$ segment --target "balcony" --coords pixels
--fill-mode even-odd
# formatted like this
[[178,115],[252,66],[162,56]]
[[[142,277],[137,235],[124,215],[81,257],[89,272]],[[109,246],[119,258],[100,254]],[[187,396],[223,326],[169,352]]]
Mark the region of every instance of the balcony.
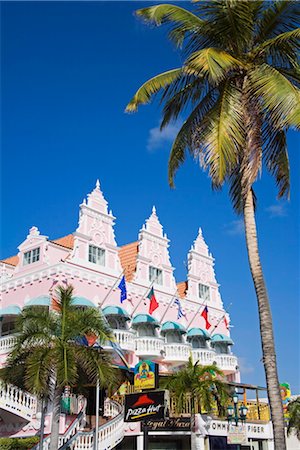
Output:
[[169,343],[164,345],[165,356],[164,357],[165,361],[170,362],[187,362],[189,357],[191,353],[191,345],[182,343]]
[[13,335],[11,334],[6,336],[0,337],[0,355],[5,354],[11,351],[14,346],[16,342],[16,337]]
[[127,351],[133,352],[135,349],[135,345],[134,340],[136,335],[135,332],[127,330],[115,329],[114,328],[113,332],[115,336],[116,340],[122,349],[122,350]]
[[222,371],[227,372],[235,372],[238,365],[238,361],[237,357],[231,354],[216,354],[215,356],[215,360],[217,364],[217,365]]
[[198,360],[200,365],[209,365],[213,364],[214,361],[216,361],[216,353],[206,348],[195,348],[197,349],[192,349],[192,353],[193,361],[195,364]]
[[137,356],[142,357],[156,357],[154,358],[162,357],[162,352],[164,349],[164,339],[156,337],[150,337],[147,336],[143,337],[139,337],[135,338],[135,351]]

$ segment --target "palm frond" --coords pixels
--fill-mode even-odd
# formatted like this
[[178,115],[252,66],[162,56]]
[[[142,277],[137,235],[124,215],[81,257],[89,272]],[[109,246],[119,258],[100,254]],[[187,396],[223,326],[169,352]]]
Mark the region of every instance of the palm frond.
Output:
[[251,83],[250,92],[252,96],[262,102],[262,108],[270,114],[275,127],[282,128],[291,126],[300,127],[300,91],[283,75],[280,72],[266,64],[262,64],[249,71],[249,76]]
[[239,69],[243,68],[243,63],[226,52],[217,48],[206,48],[195,52],[189,57],[185,63],[185,68],[186,72],[192,74],[207,77],[210,82],[214,84],[218,83],[226,78],[228,72],[235,69]]
[[167,87],[161,101],[164,104],[163,109],[163,116],[160,128],[162,129],[166,127],[172,120],[177,120],[178,116],[184,111],[186,107],[192,107],[206,95],[207,91],[207,84],[199,77],[190,77],[193,79],[189,82],[187,81],[183,86],[175,91],[173,90],[170,92]]
[[275,179],[278,190],[278,198],[284,197],[289,198],[290,190],[290,172],[288,155],[287,151],[286,132],[283,130],[278,130],[272,126],[272,124],[266,121],[264,125],[263,131],[265,146],[263,156],[266,167],[271,174]]
[[277,35],[282,33],[287,32],[299,26],[299,19],[300,15],[299,8],[296,0],[295,2],[288,0],[282,0],[278,1],[270,2],[268,7],[264,10],[262,16],[257,25],[257,30],[255,40],[256,43],[261,43],[268,39],[272,38]]
[[160,74],[150,79],[141,86],[128,104],[125,111],[128,112],[133,112],[137,111],[139,105],[148,103],[153,95],[157,93],[162,89],[166,87],[182,75],[182,68],[176,68]]
[[261,54],[267,50],[274,49],[277,51],[285,45],[290,43],[294,46],[296,51],[300,49],[300,27],[292,30],[278,35],[270,39],[265,41],[253,49],[252,52],[255,55]]
[[197,105],[183,124],[174,141],[171,149],[168,164],[168,178],[170,187],[174,187],[174,177],[179,167],[185,162],[187,148],[193,157],[192,135],[198,125],[203,119],[208,111],[212,108],[216,101],[217,97],[216,91],[212,89],[207,94],[201,102]]
[[206,115],[204,119],[193,134],[194,155],[198,153],[200,165],[205,169],[208,168],[213,188],[220,188],[228,175],[233,170],[237,163],[240,150],[245,144],[245,134],[241,92],[229,82],[225,82],[221,88],[219,98],[215,105]]
[[187,34],[199,32],[204,22],[198,16],[187,10],[178,6],[169,4],[162,4],[141,9],[136,11],[136,15],[149,23],[155,24],[157,26],[167,23],[171,24],[172,28],[169,34],[170,40],[174,42],[177,47],[181,46]]
[[203,1],[200,0],[195,2],[197,5],[197,11],[202,18],[211,25],[210,27],[218,41],[220,47],[237,55],[241,55],[244,50],[248,47],[252,37],[256,19],[262,3],[261,1],[254,2],[250,1],[244,2],[237,0]]

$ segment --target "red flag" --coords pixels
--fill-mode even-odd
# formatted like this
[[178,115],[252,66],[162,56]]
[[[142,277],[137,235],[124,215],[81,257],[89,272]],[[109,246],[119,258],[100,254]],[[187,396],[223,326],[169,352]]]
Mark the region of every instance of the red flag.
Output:
[[152,287],[147,297],[150,301],[149,310],[149,314],[152,315],[152,314],[159,306],[159,304],[156,299],[155,296],[154,292],[153,287]]
[[211,325],[208,320],[208,309],[206,305],[201,314],[201,315],[205,320],[205,326],[207,330],[211,327]]
[[224,316],[224,323],[227,330],[229,330],[229,324],[227,320],[226,316]]

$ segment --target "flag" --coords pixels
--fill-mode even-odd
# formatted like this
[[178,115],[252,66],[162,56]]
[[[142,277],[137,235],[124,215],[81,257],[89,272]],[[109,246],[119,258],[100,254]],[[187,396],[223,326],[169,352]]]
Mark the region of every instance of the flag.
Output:
[[123,274],[123,276],[118,286],[118,287],[120,290],[120,302],[123,303],[127,298],[127,291],[126,286],[125,277]]
[[205,327],[207,331],[211,326],[210,322],[209,324],[208,315],[208,309],[206,305],[201,314],[201,316],[204,318],[205,322]]
[[154,291],[152,287],[147,297],[150,301],[149,310],[149,314],[152,315],[152,314],[159,306],[159,305],[155,297]]
[[229,330],[229,323],[225,315],[224,318],[224,324],[227,330]]
[[113,349],[117,354],[120,358],[123,363],[124,363],[125,367],[130,368],[130,366],[121,347],[117,341],[115,340],[109,340],[110,344]]
[[182,308],[180,300],[177,298],[175,298],[174,303],[178,308],[177,316],[177,320],[178,320],[182,317],[185,317],[185,314]]
[[80,345],[82,345],[86,347],[92,347],[97,346],[94,344],[97,344],[97,336],[93,334],[87,334],[83,336],[81,336],[76,338],[76,342]]

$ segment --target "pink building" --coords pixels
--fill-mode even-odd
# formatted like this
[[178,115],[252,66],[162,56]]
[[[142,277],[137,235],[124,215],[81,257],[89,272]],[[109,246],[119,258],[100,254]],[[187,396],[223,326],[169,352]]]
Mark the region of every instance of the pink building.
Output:
[[[229,381],[239,382],[240,377],[237,357],[230,351],[233,344],[229,330],[229,316],[225,313],[214,271],[214,261],[200,229],[188,253],[187,281],[176,282],[168,250],[169,242],[157,215],[155,207],[139,231],[137,241],[118,248],[114,231],[115,218],[110,210],[97,181],[95,188],[80,205],[78,228],[67,236],[53,240],[41,234],[37,227],[33,226],[25,240],[18,246],[18,254],[1,260],[0,337],[0,365],[5,364],[6,357],[14,342],[14,322],[21,309],[27,305],[42,304],[51,307],[51,290],[56,282],[62,283],[66,281],[74,286],[76,304],[83,306],[101,308],[113,330],[117,340],[124,352],[130,365],[134,365],[141,359],[151,359],[159,362],[161,372],[171,372],[187,361],[190,355],[202,365],[216,363],[224,372]],[[20,433],[9,432],[7,424],[16,420],[26,424],[19,432],[24,435],[23,429],[34,428],[34,416],[35,401],[33,397],[14,388],[13,392],[0,388],[0,425],[6,434],[16,435]],[[121,305],[118,284],[124,272],[128,297]],[[152,285],[159,307],[150,315],[148,293]],[[207,306],[207,318],[203,311]],[[68,424],[62,424],[62,429],[66,428]]]

